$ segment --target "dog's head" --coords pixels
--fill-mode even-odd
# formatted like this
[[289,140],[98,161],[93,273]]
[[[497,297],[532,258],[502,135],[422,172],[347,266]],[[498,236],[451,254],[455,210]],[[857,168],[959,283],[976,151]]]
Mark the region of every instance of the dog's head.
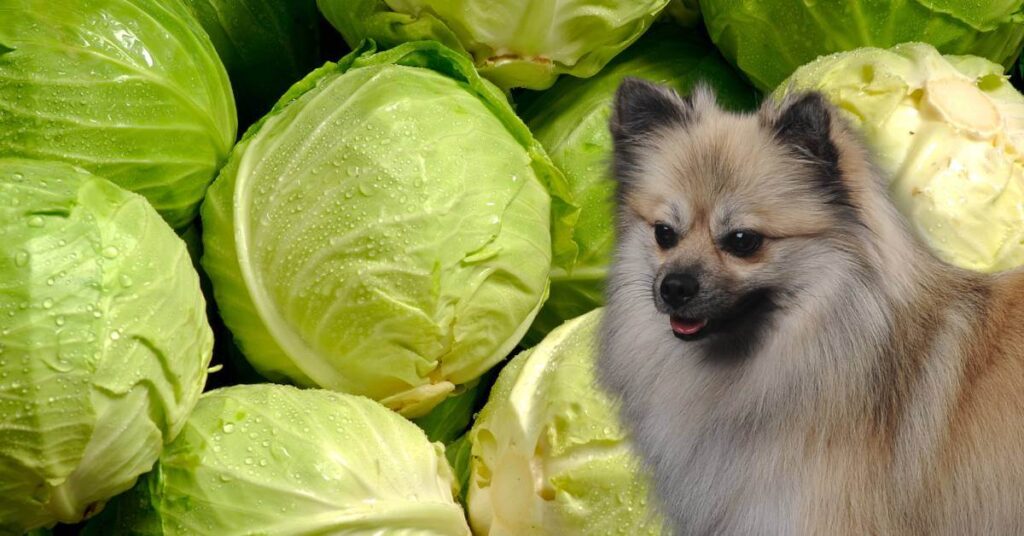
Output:
[[797,300],[800,292],[829,288],[815,283],[858,263],[858,236],[864,236],[857,201],[858,184],[848,176],[847,132],[831,105],[817,92],[793,95],[780,104],[770,102],[753,114],[730,113],[718,107],[710,90],[699,86],[687,99],[662,86],[627,78],[617,92],[611,124],[614,147],[613,173],[618,182],[618,247],[608,299],[637,299],[639,286],[664,318],[664,327],[688,344],[702,344],[719,356],[743,356],[767,326]]

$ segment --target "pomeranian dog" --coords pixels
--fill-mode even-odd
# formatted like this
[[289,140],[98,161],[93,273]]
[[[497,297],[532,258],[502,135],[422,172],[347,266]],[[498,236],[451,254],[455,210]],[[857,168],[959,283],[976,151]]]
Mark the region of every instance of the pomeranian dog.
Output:
[[887,197],[885,180],[874,168],[864,144],[832,105],[816,92],[793,93],[781,103],[768,99],[757,113],[737,114],[719,108],[711,91],[703,86],[686,98],[655,84],[629,78],[618,88],[610,127],[614,144],[612,172],[617,181],[617,247],[608,283],[598,370],[600,384],[621,402],[621,413],[641,457],[653,474],[655,492],[674,533],[701,535],[1013,535],[1024,534],[1024,273],[988,275],[961,270],[936,259],[916,238]]

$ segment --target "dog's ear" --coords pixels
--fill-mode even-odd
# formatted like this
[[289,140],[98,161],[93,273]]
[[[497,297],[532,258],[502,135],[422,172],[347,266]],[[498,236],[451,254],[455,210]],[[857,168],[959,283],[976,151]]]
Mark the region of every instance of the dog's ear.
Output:
[[620,84],[615,94],[611,126],[611,131],[615,144],[627,143],[638,140],[656,129],[673,124],[686,124],[692,113],[692,105],[670,88],[637,78],[627,77]]
[[684,99],[670,88],[636,78],[626,77],[620,84],[615,94],[611,119],[609,125],[613,143],[613,174],[620,183],[628,178],[636,165],[638,156],[650,134],[661,128],[674,125],[684,126],[693,120],[694,109],[689,99]]
[[833,107],[821,93],[816,91],[793,93],[784,100],[776,115],[762,113],[761,117],[763,125],[770,130],[775,139],[783,145],[790,148],[803,160],[815,167],[814,178],[831,202],[847,203],[848,193],[842,179],[839,163],[839,152],[836,144],[832,137],[833,124],[837,119]]
[[838,161],[838,153],[831,139],[832,115],[831,106],[820,92],[805,92],[793,96],[784,101],[778,115],[771,126],[774,136],[785,145],[791,146],[806,156],[823,161]]

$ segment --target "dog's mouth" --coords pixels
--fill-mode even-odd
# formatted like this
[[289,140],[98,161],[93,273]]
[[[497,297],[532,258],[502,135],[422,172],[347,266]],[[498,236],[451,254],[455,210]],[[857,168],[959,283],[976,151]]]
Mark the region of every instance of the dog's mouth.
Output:
[[691,319],[672,315],[670,319],[671,328],[676,337],[686,341],[695,340],[702,337],[708,324],[708,319]]
[[770,289],[760,289],[747,294],[731,307],[719,314],[711,317],[691,317],[676,313],[669,315],[671,329],[676,338],[685,341],[694,341],[703,339],[712,335],[728,334],[727,341],[737,337],[744,340],[753,340],[753,335],[761,326],[768,317],[778,306],[774,298],[774,291]]

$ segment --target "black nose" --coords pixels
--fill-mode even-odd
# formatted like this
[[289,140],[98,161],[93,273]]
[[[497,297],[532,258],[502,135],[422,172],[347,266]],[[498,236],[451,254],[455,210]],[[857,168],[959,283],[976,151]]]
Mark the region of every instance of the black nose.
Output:
[[684,304],[698,293],[699,289],[699,284],[696,278],[692,275],[679,273],[673,273],[666,276],[663,280],[660,287],[660,293],[662,298],[666,304],[672,307],[677,307]]

